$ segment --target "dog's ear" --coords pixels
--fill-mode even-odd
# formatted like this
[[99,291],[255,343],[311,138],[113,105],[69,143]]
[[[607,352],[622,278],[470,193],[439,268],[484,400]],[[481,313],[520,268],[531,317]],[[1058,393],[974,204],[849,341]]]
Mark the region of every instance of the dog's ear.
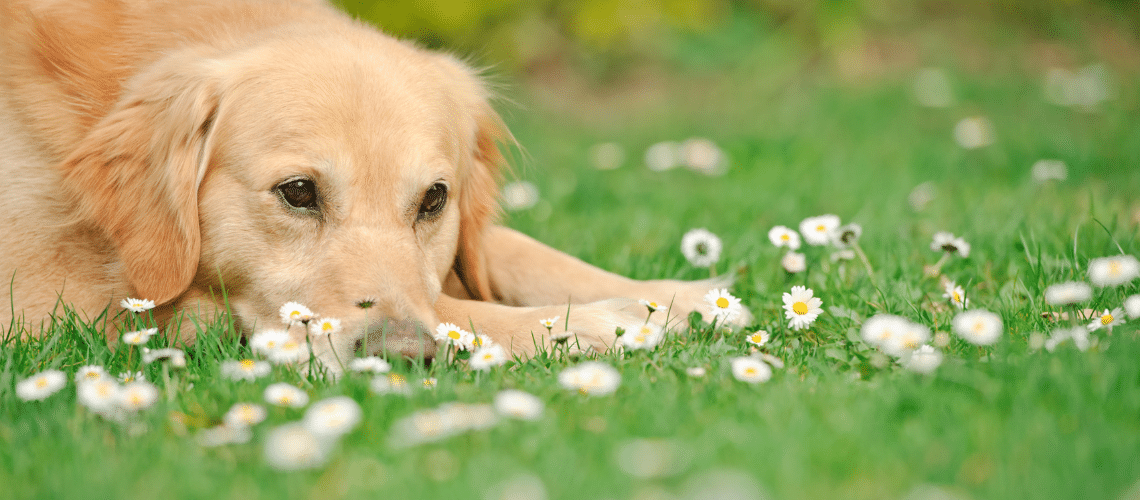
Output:
[[113,244],[134,294],[161,304],[174,299],[188,288],[196,272],[201,247],[198,214],[198,189],[207,165],[219,109],[220,90],[207,59],[187,55],[170,55],[128,83],[112,110],[92,128],[62,164],[64,186],[74,198],[80,217],[98,227]]
[[475,125],[476,129],[471,161],[461,174],[458,204],[461,215],[460,234],[455,266],[456,273],[470,297],[477,300],[494,300],[494,295],[483,256],[483,232],[497,214],[498,181],[505,166],[505,160],[499,148],[499,142],[510,139],[510,135],[501,119],[484,99],[476,107]]

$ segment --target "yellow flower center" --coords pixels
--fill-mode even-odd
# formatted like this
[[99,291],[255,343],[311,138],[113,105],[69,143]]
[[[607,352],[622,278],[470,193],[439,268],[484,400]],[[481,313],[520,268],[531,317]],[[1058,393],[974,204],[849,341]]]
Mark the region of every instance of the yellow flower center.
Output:
[[447,334],[448,337],[454,340],[459,340],[461,336],[459,332],[454,330],[450,330]]
[[290,319],[296,320],[297,319],[301,316],[301,312],[297,310],[292,310],[289,315]]
[[478,347],[482,346],[483,342],[479,337],[475,337],[472,341],[473,346]]
[[1105,314],[1101,317],[1100,321],[1102,325],[1107,325],[1113,322],[1115,320],[1114,319],[1113,315],[1109,313],[1110,314]]
[[1116,261],[1111,261],[1109,264],[1109,268],[1108,270],[1109,274],[1115,277],[1119,275],[1121,270],[1121,264]]
[[785,233],[786,234],[782,234],[780,237],[781,240],[786,242],[790,240],[790,238],[789,234]]
[[986,326],[984,322],[978,321],[980,322],[976,322],[973,326],[973,329],[974,333],[980,333],[984,331]]
[[240,365],[243,370],[249,371],[253,369],[255,365],[254,361],[250,359],[245,359],[240,361]]
[[325,322],[323,323],[322,324],[322,331],[331,331],[333,328],[333,324],[330,322]]
[[142,400],[141,396],[139,394],[135,393],[130,395],[129,400],[132,406],[141,406]]
[[269,341],[265,344],[268,349],[272,349],[276,348],[276,341]]
[[749,376],[756,375],[757,373],[757,369],[753,367],[748,367],[743,370],[744,374]]
[[822,224],[818,225],[817,224],[816,230],[819,232],[825,232],[826,230],[826,226]]
[[39,378],[36,382],[36,384],[35,384],[37,388],[43,388],[47,386],[48,382],[46,378]]
[[761,335],[759,334],[755,334],[750,337],[751,341],[755,343],[759,343],[763,340]]
[[278,403],[282,405],[284,405],[288,404],[292,401],[292,397],[291,396],[287,394],[282,394],[278,399]]
[[402,387],[406,384],[406,379],[401,375],[397,374],[393,374],[388,377],[390,382],[393,386]]
[[486,361],[491,361],[494,359],[494,355],[491,353],[487,353],[483,355],[483,359]]
[[110,395],[111,387],[108,383],[103,385],[100,385],[97,389],[99,396],[103,397],[107,397]]
[[804,315],[808,313],[808,307],[806,303],[802,301],[794,303],[792,307],[793,312],[799,315]]
[[85,374],[85,378],[90,379],[97,379],[101,376],[98,372],[94,371],[90,371]]
[[720,297],[716,299],[715,303],[718,308],[725,309],[729,307],[729,300],[724,297]]
[[583,388],[579,388],[578,391],[581,395],[587,395],[587,388],[585,387],[581,387]]
[[912,350],[917,349],[918,345],[918,344],[916,340],[917,339],[909,338],[903,342],[903,346],[908,349]]
[[959,303],[963,301],[960,294],[956,291],[954,291],[952,295],[952,300]]

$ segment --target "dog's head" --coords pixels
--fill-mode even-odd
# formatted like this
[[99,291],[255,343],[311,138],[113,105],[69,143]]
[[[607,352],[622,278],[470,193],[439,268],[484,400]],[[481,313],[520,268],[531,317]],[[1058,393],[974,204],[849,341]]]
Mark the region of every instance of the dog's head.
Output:
[[321,316],[340,319],[343,331],[332,338],[339,358],[352,355],[352,346],[367,336],[373,347],[385,340],[387,349],[418,357],[436,351],[428,331],[438,323],[433,306],[451,272],[474,299],[490,294],[480,255],[480,234],[495,211],[496,178],[501,159],[496,143],[506,132],[488,102],[488,92],[473,71],[453,58],[419,49],[365,29],[335,33],[294,32],[238,49],[213,53],[192,51],[170,54],[127,83],[118,104],[94,128],[64,164],[65,183],[75,195],[81,214],[98,225],[114,244],[133,295],[194,310],[221,306],[224,299],[244,331],[283,327],[278,310],[288,301],[303,303]]

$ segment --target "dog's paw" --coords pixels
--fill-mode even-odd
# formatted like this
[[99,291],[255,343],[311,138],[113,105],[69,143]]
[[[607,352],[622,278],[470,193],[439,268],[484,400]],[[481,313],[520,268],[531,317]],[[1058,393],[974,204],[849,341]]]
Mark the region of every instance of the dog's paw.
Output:
[[[507,346],[511,352],[530,355],[541,349],[549,350],[562,342],[566,343],[570,352],[604,352],[612,348],[617,343],[617,332],[619,328],[628,332],[635,331],[645,324],[648,312],[636,299],[616,298],[579,305],[520,308],[511,320],[516,326],[503,328],[498,332],[488,332],[492,339]],[[541,321],[556,318],[549,330]]]
[[[688,316],[693,312],[699,312],[705,322],[713,321],[712,306],[705,298],[712,290],[730,287],[733,281],[732,277],[720,277],[711,279],[696,281],[660,280],[642,282],[643,299],[657,302],[661,310],[654,313],[653,321],[658,324],[667,324],[671,327],[677,324],[684,324]],[[747,307],[742,306],[741,313],[727,324],[733,327],[743,327],[752,323],[753,316]]]

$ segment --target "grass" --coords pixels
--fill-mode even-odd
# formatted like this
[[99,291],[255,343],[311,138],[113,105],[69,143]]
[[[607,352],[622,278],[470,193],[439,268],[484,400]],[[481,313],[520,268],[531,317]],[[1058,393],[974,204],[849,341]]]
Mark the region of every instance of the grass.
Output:
[[[733,290],[756,315],[754,326],[774,333],[767,350],[787,363],[768,383],[752,386],[733,380],[726,359],[748,352],[742,334],[684,327],[652,353],[604,354],[599,359],[620,369],[624,383],[612,397],[584,397],[558,387],[555,375],[573,362],[542,356],[479,376],[438,363],[429,368],[396,365],[411,380],[433,375],[439,387],[402,396],[370,395],[366,377],[331,382],[278,369],[257,382],[231,382],[218,377],[220,362],[250,355],[224,324],[212,325],[189,350],[189,366],[170,381],[172,393],[128,426],[105,421],[77,405],[73,384],[42,402],[23,402],[14,396],[14,383],[42,369],[104,364],[112,374],[134,367],[139,354],[109,349],[97,328],[65,314],[40,340],[18,341],[10,334],[0,342],[0,494],[7,498],[488,498],[541,483],[549,498],[699,498],[717,485],[776,498],[926,498],[933,486],[958,498],[1136,498],[1140,471],[1140,352],[1135,322],[1095,336],[1100,344],[1084,353],[1064,344],[1053,353],[1029,348],[1028,336],[1057,326],[1044,318],[1043,289],[1051,283],[1083,278],[1090,257],[1140,253],[1137,235],[1140,141],[1131,86],[1095,114],[1058,107],[1040,99],[1040,80],[1013,74],[995,78],[954,73],[959,104],[946,109],[920,108],[908,96],[909,81],[886,81],[854,88],[827,79],[748,98],[752,83],[741,74],[714,94],[624,115],[566,118],[535,105],[506,117],[526,150],[526,164],[516,175],[534,181],[545,196],[536,208],[507,214],[504,222],[598,266],[639,278],[703,278],[708,273],[687,266],[677,247],[681,234],[691,227],[707,227],[726,241],[720,272],[737,272]],[[249,444],[203,449],[193,439],[198,428],[213,425],[234,402],[259,401],[265,385],[281,380],[299,384],[314,398],[347,394],[363,405],[364,422],[342,441],[329,464],[313,471],[281,473],[266,466],[261,445],[268,428],[299,419],[303,411],[274,409]],[[950,319],[937,281],[922,274],[939,256],[928,249],[930,235],[941,229],[963,234],[974,246],[969,259],[951,259],[942,272],[965,287],[973,306],[999,312],[1006,326],[1001,342],[988,349],[952,339],[943,365],[930,377],[908,373],[858,340],[860,322],[878,312],[901,314],[946,333]],[[491,429],[405,449],[389,445],[393,423],[415,411],[454,401],[486,403],[502,388],[521,388],[542,398],[547,410],[538,422],[506,421]],[[769,227],[831,212],[865,227],[862,243],[877,273],[870,279],[857,262],[824,265],[826,253],[808,248],[809,272],[789,277],[779,266],[781,254],[766,241]],[[732,166],[724,177],[708,177],[681,169],[656,174],[641,167],[640,152],[654,141],[707,135],[728,152]],[[798,283],[814,288],[827,311],[806,334],[786,329],[779,295]],[[988,115],[998,135],[994,146],[964,151],[951,138],[954,122],[969,115]],[[630,153],[625,165],[613,172],[590,169],[585,151],[599,141],[616,141]],[[1029,179],[1029,165],[1044,156],[1068,162],[1069,180],[1040,185]],[[1116,307],[1139,289],[1133,284],[1097,291],[1089,307]],[[634,477],[621,464],[632,458],[666,463],[660,477]],[[914,211],[906,200],[912,188],[930,181],[935,197],[924,210]],[[160,368],[150,366],[145,375],[166,391]],[[703,379],[685,375],[693,365],[709,369]],[[658,452],[649,457],[630,452],[642,444]]]

